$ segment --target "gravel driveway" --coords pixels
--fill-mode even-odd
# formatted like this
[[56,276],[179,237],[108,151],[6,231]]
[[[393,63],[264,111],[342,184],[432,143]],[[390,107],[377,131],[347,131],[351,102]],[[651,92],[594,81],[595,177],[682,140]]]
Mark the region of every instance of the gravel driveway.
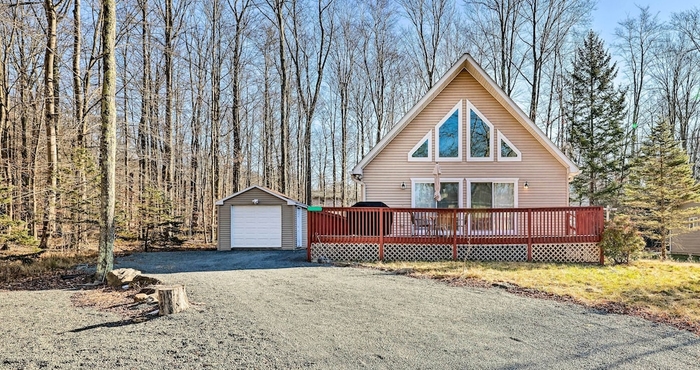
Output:
[[585,369],[600,368],[657,369],[700,369],[700,337],[663,325],[651,323],[638,318],[596,312],[578,306],[517,296],[495,289],[453,287],[438,282],[394,275],[375,270],[333,267],[306,263],[304,251],[238,251],[230,252],[182,252],[138,254],[119,259],[117,267],[135,267],[168,283],[186,283],[189,299],[202,304],[184,313],[121,326],[118,315],[73,307],[70,302],[71,291],[0,292],[0,368],[193,368],[368,368],[372,369],[527,368]]

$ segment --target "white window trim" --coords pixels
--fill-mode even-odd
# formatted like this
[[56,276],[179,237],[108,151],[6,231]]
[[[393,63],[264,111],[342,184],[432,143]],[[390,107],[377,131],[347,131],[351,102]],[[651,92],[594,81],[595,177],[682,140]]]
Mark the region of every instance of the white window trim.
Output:
[[689,219],[688,228],[693,230],[697,228],[700,228],[700,217],[695,216],[691,216]]
[[[467,147],[467,161],[478,161],[485,162],[494,160],[494,126],[476,107],[472,105],[470,101],[467,101],[467,108],[466,112],[467,116],[467,141],[466,139]],[[489,149],[490,157],[471,157],[471,119],[470,115],[472,110],[489,126],[490,133],[489,134],[490,141],[489,144]]]
[[518,190],[519,178],[467,178],[466,180],[467,192],[466,190],[467,200],[467,208],[471,208],[471,183],[482,183],[486,182],[497,183],[514,183],[514,208],[518,208],[518,204],[519,194]]
[[[417,144],[409,151],[407,156],[409,162],[432,162],[432,130],[429,130],[429,132],[419,140]],[[428,158],[417,158],[411,157],[414,153],[422,144],[426,139],[428,143]]]
[[[454,183],[455,182],[459,184],[458,204],[458,208],[462,208],[463,206],[464,183],[463,178],[440,178],[440,182],[443,183],[450,182]],[[434,184],[434,178],[411,178],[411,208],[415,208],[415,194],[414,190],[417,183],[425,183]]]
[[[501,132],[500,130],[497,130],[498,135],[498,144],[497,148],[498,156],[498,161],[522,161],[522,155],[518,148],[513,145],[511,141],[506,138]],[[517,154],[517,157],[501,157],[502,149],[502,140]]]
[[[463,116],[462,112],[463,100],[460,100],[442,119],[435,127],[435,155],[436,161],[448,162],[450,161],[457,162],[462,161],[463,151],[462,147],[463,145]],[[458,157],[441,157],[439,151],[440,146],[439,135],[439,130],[442,125],[455,113],[456,110],[458,113]]]

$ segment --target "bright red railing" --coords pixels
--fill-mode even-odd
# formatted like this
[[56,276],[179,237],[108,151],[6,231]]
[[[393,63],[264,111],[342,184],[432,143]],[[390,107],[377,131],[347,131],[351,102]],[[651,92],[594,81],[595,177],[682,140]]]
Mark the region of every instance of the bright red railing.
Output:
[[397,244],[452,244],[454,258],[457,254],[457,244],[528,244],[528,260],[531,260],[532,245],[539,243],[574,243],[599,242],[603,229],[604,219],[602,207],[517,208],[495,209],[445,209],[423,208],[376,208],[344,207],[342,208],[324,208],[320,211],[308,211],[308,245],[307,254],[310,261],[312,243],[371,243],[379,245],[379,258],[383,259],[383,245],[388,243]]

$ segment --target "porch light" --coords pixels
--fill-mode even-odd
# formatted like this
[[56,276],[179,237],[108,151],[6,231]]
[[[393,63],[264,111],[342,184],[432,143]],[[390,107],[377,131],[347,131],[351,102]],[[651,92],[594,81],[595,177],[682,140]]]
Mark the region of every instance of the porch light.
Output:
[[402,182],[401,184],[401,188],[402,190],[406,190],[406,186],[405,182]]
[[524,186],[525,189],[528,189],[529,187],[528,181],[525,181]]
[[252,203],[256,205],[259,204],[259,200],[258,199],[254,199],[253,198]]

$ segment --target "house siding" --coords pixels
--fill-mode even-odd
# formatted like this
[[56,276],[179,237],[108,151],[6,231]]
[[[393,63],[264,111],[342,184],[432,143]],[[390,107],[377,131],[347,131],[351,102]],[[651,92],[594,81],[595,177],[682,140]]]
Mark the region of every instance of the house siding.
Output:
[[675,254],[686,255],[691,254],[696,256],[700,256],[700,230],[697,229],[690,232],[678,235],[673,237],[671,243],[671,253]]
[[[435,149],[434,134],[436,125],[461,99],[462,131],[462,160],[457,162],[441,161],[442,178],[518,178],[518,207],[551,207],[568,206],[568,170],[488,91],[464,68],[389,144],[364,168],[365,199],[369,201],[381,201],[392,207],[411,207],[411,178],[431,178],[435,162],[408,162],[407,154],[429,130],[433,130],[433,156]],[[494,160],[486,162],[467,161],[467,128],[468,122],[467,101],[479,111],[494,127],[493,144]],[[498,161],[497,129],[522,153],[521,161]],[[466,206],[468,188],[463,180],[462,208]],[[526,180],[529,186],[528,190],[522,187]],[[401,189],[402,182],[407,185],[406,190]]]
[[[227,200],[221,205],[217,206],[219,225],[219,229],[217,247],[218,250],[231,250],[231,222],[230,218],[231,212],[231,206],[240,205],[251,205],[253,199],[258,199],[261,205],[280,205],[282,208],[281,214],[282,220],[282,242],[281,249],[293,249],[296,245],[296,206],[292,205],[288,205],[286,201],[272,195],[259,189],[254,188]],[[302,229],[306,229],[305,222]]]

